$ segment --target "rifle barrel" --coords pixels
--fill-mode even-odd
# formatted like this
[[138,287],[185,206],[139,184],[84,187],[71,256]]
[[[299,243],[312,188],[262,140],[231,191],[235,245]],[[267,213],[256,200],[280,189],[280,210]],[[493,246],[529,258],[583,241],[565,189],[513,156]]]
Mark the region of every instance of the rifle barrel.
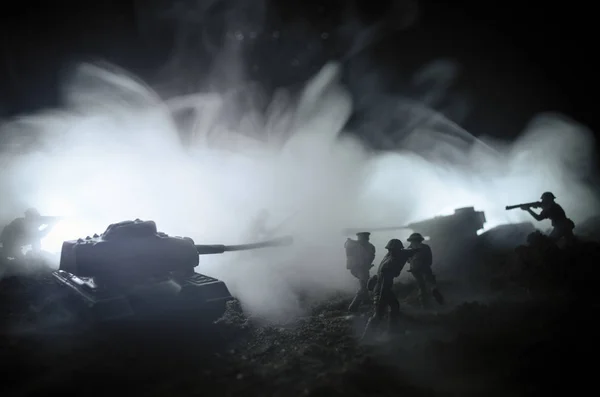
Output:
[[510,210],[523,207],[538,207],[540,206],[540,202],[528,202],[530,203],[525,203],[514,205],[507,206],[506,205],[505,210]]

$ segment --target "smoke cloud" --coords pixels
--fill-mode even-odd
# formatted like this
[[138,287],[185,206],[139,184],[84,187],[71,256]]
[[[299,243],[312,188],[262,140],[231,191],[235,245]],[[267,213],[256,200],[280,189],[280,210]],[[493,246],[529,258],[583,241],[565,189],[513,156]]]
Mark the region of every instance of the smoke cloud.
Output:
[[[288,219],[280,233],[295,235],[293,247],[202,257],[198,271],[223,279],[248,311],[273,318],[297,314],[301,309],[297,295],[308,292],[311,297],[355,289],[355,281],[345,270],[342,228],[398,225],[452,212],[456,207],[471,206],[486,212],[488,228],[501,224],[531,220],[523,211],[504,211],[507,204],[537,200],[543,191],[552,190],[575,223],[599,212],[599,201],[585,181],[593,171],[593,136],[588,129],[558,114],[545,114],[535,117],[516,143],[478,141],[444,117],[414,102],[399,100],[391,119],[401,112],[411,129],[398,146],[376,154],[343,131],[353,108],[351,97],[339,81],[340,64],[327,64],[296,97],[285,91],[276,94],[264,113],[228,106],[229,95],[201,94],[163,100],[148,86],[118,68],[82,65],[65,87],[65,107],[5,122],[1,127],[3,141],[1,188],[4,193],[0,217],[5,223],[31,205],[44,214],[69,216],[42,242],[46,250],[58,252],[63,240],[101,233],[109,223],[138,218],[155,220],[160,230],[170,234],[191,237],[198,243],[233,244],[253,240],[251,225],[259,210],[268,209],[272,226]],[[389,235],[372,235],[380,259]],[[252,90],[244,93],[252,100]]]

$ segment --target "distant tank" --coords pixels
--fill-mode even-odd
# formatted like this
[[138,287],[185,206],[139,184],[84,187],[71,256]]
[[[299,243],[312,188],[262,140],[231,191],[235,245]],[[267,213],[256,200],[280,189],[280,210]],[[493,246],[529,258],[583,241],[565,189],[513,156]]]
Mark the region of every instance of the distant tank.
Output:
[[158,313],[174,313],[191,310],[203,319],[212,321],[224,313],[226,302],[233,299],[225,283],[209,276],[197,273],[193,270],[199,263],[199,255],[220,254],[226,252],[292,245],[293,240],[290,236],[258,243],[241,245],[197,245],[191,238],[170,236],[157,230],[155,221],[134,220],[110,224],[104,233],[81,239],[63,242],[59,270],[53,272],[53,276],[68,292],[91,319],[99,322],[136,316],[150,315]]
[[367,230],[371,232],[390,231],[409,229],[419,233],[433,241],[441,239],[462,239],[472,237],[476,237],[479,230],[483,229],[486,219],[485,215],[483,211],[475,211],[473,207],[463,207],[455,210],[454,214],[445,216],[439,216],[425,220],[408,224],[401,226],[383,227],[373,228],[346,229],[345,233],[350,234]]
[[447,270],[450,266],[454,269],[457,269],[456,264],[460,265],[463,260],[463,256],[471,249],[473,249],[477,241],[478,232],[483,229],[486,222],[485,212],[481,211],[475,211],[474,207],[465,207],[454,210],[454,214],[445,216],[439,216],[424,220],[400,226],[383,227],[375,228],[346,229],[345,233],[349,234],[361,231],[380,232],[408,229],[421,234],[427,239],[426,243],[432,247],[434,254],[434,265],[437,269]]

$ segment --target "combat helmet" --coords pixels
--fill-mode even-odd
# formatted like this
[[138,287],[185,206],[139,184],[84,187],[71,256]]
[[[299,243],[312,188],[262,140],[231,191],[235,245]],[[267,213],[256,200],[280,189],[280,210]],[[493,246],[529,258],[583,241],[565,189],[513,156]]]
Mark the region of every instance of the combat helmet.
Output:
[[390,250],[395,249],[403,249],[404,247],[404,246],[401,240],[397,239],[391,239],[384,248]]
[[544,192],[541,196],[540,200],[544,201],[549,200],[554,200],[556,198],[552,192]]
[[33,218],[40,217],[40,214],[38,210],[34,208],[30,208],[25,211],[25,217],[28,218]]
[[413,233],[408,237],[407,241],[410,242],[420,242],[424,241],[424,237],[419,233]]
[[359,232],[355,234],[357,235],[356,236],[360,238],[361,237],[365,238],[369,238],[371,233],[369,232]]

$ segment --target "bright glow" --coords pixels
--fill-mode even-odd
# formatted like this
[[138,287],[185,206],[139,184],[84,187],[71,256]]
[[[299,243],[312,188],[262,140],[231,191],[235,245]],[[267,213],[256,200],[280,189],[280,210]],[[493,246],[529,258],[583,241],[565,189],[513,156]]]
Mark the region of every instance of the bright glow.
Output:
[[[61,220],[55,225],[51,231],[41,242],[41,249],[53,253],[59,253],[61,249],[63,241],[67,240],[76,239],[94,234],[94,232],[90,233],[90,228],[84,223],[79,223],[74,220]],[[100,234],[103,230],[98,231]]]
[[[68,106],[60,111],[37,114],[1,126],[9,137],[33,131],[44,145],[21,156],[3,154],[2,192],[14,192],[4,197],[1,218],[9,220],[28,206],[34,206],[43,214],[70,217],[56,225],[43,243],[44,249],[59,252],[62,241],[103,232],[110,223],[136,218],[155,220],[162,232],[194,238],[199,243],[238,243],[248,239],[248,229],[259,210],[269,208],[273,225],[300,210],[281,233],[294,233],[297,243],[291,248],[226,254],[201,258],[200,271],[222,278],[249,309],[270,316],[292,314],[297,307],[295,291],[309,289],[315,296],[335,290],[352,290],[357,286],[344,267],[342,228],[398,224],[449,214],[459,207],[472,206],[486,213],[488,228],[503,223],[530,220],[522,211],[504,211],[504,205],[537,200],[543,191],[552,190],[575,222],[597,212],[598,203],[587,186],[576,179],[591,162],[591,135],[584,127],[550,114],[535,119],[520,140],[510,147],[500,147],[494,156],[481,144],[463,150],[448,144],[438,148],[441,160],[397,149],[378,155],[369,154],[356,140],[338,137],[353,108],[350,98],[338,82],[338,65],[327,65],[292,106],[290,101],[274,101],[265,118],[249,110],[238,126],[221,113],[224,98],[215,94],[176,98],[168,103],[177,108],[174,112],[148,88],[124,75],[85,65],[66,88]],[[437,123],[417,129],[411,143],[436,136],[441,117],[437,115]],[[197,118],[180,127],[175,122],[183,108],[196,111]],[[380,257],[388,235],[372,235]],[[194,142],[185,148],[178,139],[181,132],[194,136]],[[392,235],[405,238],[403,231]]]

